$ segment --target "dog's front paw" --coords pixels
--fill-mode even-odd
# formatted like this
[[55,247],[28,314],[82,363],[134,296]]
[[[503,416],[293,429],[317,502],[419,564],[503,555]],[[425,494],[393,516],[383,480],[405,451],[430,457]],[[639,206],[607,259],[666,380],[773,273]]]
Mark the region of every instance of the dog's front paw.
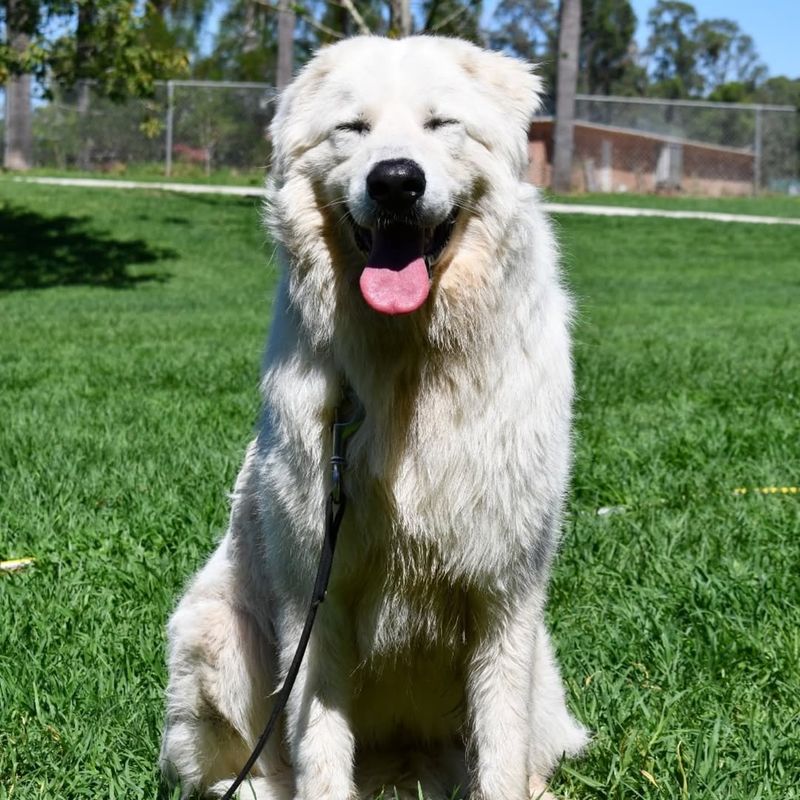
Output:
[[294,800],[358,800],[359,795],[349,775],[343,774],[338,770],[324,770],[318,769],[313,771],[313,775],[298,776],[296,793]]
[[349,790],[345,795],[328,787],[316,787],[313,791],[305,791],[299,792],[295,795],[294,800],[359,800],[359,796],[358,792],[354,790]]

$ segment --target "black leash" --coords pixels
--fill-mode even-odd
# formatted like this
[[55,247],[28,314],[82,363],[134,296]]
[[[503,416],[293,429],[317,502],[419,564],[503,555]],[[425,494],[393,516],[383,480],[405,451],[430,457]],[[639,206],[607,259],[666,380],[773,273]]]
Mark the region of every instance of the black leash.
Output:
[[346,465],[345,457],[347,441],[357,431],[364,419],[364,408],[355,400],[355,410],[353,418],[346,422],[339,422],[339,408],[333,427],[333,453],[331,459],[331,489],[326,504],[324,538],[310,605],[296,650],[282,686],[276,696],[270,717],[249,758],[221,800],[231,800],[257,760],[272,733],[279,716],[284,710],[300,669],[307,647],[319,605],[324,601],[331,572],[338,533],[344,514],[347,499],[344,490],[344,472]]

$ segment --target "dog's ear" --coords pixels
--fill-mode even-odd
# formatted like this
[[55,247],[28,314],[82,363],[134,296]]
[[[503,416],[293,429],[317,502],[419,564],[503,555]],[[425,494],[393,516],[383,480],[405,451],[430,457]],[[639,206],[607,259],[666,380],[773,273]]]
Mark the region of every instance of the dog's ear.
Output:
[[277,98],[277,106],[270,125],[270,139],[272,148],[271,157],[270,174],[273,180],[282,178],[285,172],[289,155],[293,149],[291,142],[291,127],[292,111],[300,95],[298,84],[304,76],[302,72],[287,86],[280,93]]
[[278,94],[276,101],[276,108],[269,127],[271,148],[271,161],[269,173],[273,181],[280,181],[285,171],[287,158],[290,151],[285,130],[291,118],[291,111],[297,96],[296,84],[299,79],[299,75]]
[[520,59],[509,56],[499,52],[486,50],[464,43],[466,47],[463,52],[462,65],[472,80],[487,87],[489,97],[502,102],[502,111],[517,123],[518,127],[527,131],[534,115],[540,107],[543,88],[543,81],[535,72],[533,65]]
[[313,111],[317,95],[315,89],[322,81],[331,68],[330,47],[323,47],[314,58],[309,61],[285,89],[278,96],[276,110],[270,125],[270,136],[272,148],[270,174],[280,182],[290,159],[297,151],[306,147],[318,132],[308,122],[317,118]]

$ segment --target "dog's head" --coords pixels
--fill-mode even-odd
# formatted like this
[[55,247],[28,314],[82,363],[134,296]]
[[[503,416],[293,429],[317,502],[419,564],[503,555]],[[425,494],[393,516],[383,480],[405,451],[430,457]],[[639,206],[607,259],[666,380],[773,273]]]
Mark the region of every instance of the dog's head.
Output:
[[305,294],[314,294],[318,308],[307,310],[319,319],[330,303],[360,306],[366,315],[420,315],[432,321],[439,305],[453,309],[466,293],[488,283],[503,257],[505,229],[516,208],[519,186],[527,167],[527,130],[538,101],[539,81],[524,63],[458,40],[418,36],[396,41],[361,36],[320,51],[282,96],[272,128],[274,153],[269,192],[269,219],[274,233],[287,249],[292,291],[301,306]]

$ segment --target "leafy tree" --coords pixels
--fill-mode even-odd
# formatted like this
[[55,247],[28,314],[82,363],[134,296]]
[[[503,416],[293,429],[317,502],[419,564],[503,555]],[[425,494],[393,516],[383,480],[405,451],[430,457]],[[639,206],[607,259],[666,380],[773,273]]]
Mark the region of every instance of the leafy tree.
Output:
[[50,42],[43,42],[44,63],[52,80],[62,85],[71,86],[81,80],[92,80],[98,92],[115,100],[122,100],[131,96],[146,96],[152,94],[155,80],[174,76],[185,72],[188,66],[188,56],[165,32],[163,19],[151,3],[141,8],[135,0],[78,0],[66,10],[64,21],[74,29]]
[[590,93],[613,94],[616,85],[622,81],[628,71],[636,69],[631,46],[637,20],[629,0],[583,0],[582,12],[580,70],[582,87]]
[[41,60],[41,54],[37,46],[36,38],[39,30],[49,16],[49,10],[45,5],[34,0],[4,0],[0,5],[0,27],[5,28],[5,41],[0,41],[0,82],[5,83],[11,76],[34,73]]
[[[284,59],[301,65],[322,45],[331,43],[359,32],[388,33],[389,17],[386,0],[363,0],[356,3],[351,0],[232,0],[227,12],[222,18],[211,55],[195,62],[193,73],[198,77],[220,80],[253,80],[278,84],[278,56],[280,37],[280,20],[284,18]],[[292,31],[292,45],[291,60],[285,56],[287,29]],[[294,18],[289,26],[289,15]]]
[[195,59],[200,43],[200,35],[214,5],[213,0],[150,0],[154,11],[153,22],[149,32],[152,41],[156,41],[164,47],[175,47],[187,53],[191,61]]
[[233,0],[221,19],[212,54],[198,62],[194,70],[197,77],[217,80],[274,81],[277,59],[277,25],[278,21],[277,6],[271,7],[253,0]]
[[294,2],[294,7],[301,25],[296,36],[295,42],[299,49],[297,56],[301,62],[307,60],[321,44],[328,44],[353,35],[367,31],[374,33],[387,33],[389,25],[388,7],[384,0],[360,0],[357,4],[353,3],[349,4],[332,0],[306,0],[305,3]]
[[488,43],[492,48],[501,50],[539,64],[539,71],[543,78],[548,89],[554,92],[555,86],[556,56],[558,36],[558,9],[554,0],[501,0],[494,13],[492,20],[492,27],[488,34]]
[[[647,82],[646,71],[637,63],[638,54],[633,37],[636,25],[636,18],[629,0],[584,0],[582,7],[579,88],[590,93],[621,94],[644,94]],[[495,11],[488,37],[489,46],[541,63],[540,71],[548,87],[555,87],[556,59],[558,32],[558,8],[554,0],[502,0]]]
[[699,69],[706,92],[712,92],[725,84],[739,83],[752,88],[766,76],[766,68],[760,61],[753,39],[742,32],[735,21],[727,19],[713,19],[700,21],[693,32],[697,48]]
[[456,36],[478,43],[483,43],[483,37],[480,28],[480,20],[482,5],[482,0],[424,0],[421,7],[420,28],[418,32],[429,32],[441,35]]
[[741,82],[737,81],[730,81],[714,87],[708,95],[707,99],[717,102],[734,103],[744,103],[748,102],[751,94],[752,88]]
[[[291,0],[290,5],[296,17],[294,59],[299,63],[306,61],[320,45],[331,43],[355,34],[366,33],[394,36],[425,32],[457,36],[479,42],[483,41],[480,25],[481,0],[425,0],[413,9],[410,0]],[[284,0],[255,0],[274,14],[279,13]]]
[[[188,65],[185,49],[165,33],[164,18],[152,3],[141,4],[135,0],[55,0],[47,4],[31,0],[6,0],[0,8],[0,18],[7,31],[6,42],[0,44],[0,82],[5,82],[13,74],[34,74],[38,78],[69,86],[82,79],[90,79],[98,83],[103,93],[116,99],[149,93],[154,80],[183,73]],[[51,30],[65,31],[53,38]]]
[[624,68],[615,80],[611,88],[611,94],[628,97],[635,96],[646,96],[650,85],[646,67],[636,42],[632,40],[628,48],[624,63]]
[[753,94],[753,101],[768,104],[794,106],[800,113],[800,77],[793,79],[783,76],[776,76],[766,80],[757,87]]
[[74,86],[92,81],[97,92],[116,100],[152,94],[155,80],[184,72],[187,65],[186,53],[173,39],[166,36],[163,18],[154,5],[133,0],[52,0],[43,4],[30,0],[6,0],[1,8],[6,30],[6,40],[0,48],[0,80],[7,82],[6,105],[7,154],[22,153],[18,162],[5,165],[20,168],[29,164],[31,151],[30,102],[31,76],[35,76],[46,85]]
[[[694,6],[682,0],[659,0],[648,16],[648,21],[651,31],[646,52],[651,62],[651,72],[654,83],[651,87],[651,94],[676,98],[708,94],[733,100],[752,90],[766,78],[766,70],[757,53],[753,39],[742,31],[735,21],[722,18],[699,20]],[[735,84],[742,84],[744,88],[737,88]]]
[[702,79],[697,70],[697,46],[694,34],[697,23],[697,14],[694,6],[682,0],[659,0],[648,16],[648,24],[651,30],[646,53],[652,63],[652,75],[655,81],[652,93],[669,98],[679,98],[698,93],[702,88]]

